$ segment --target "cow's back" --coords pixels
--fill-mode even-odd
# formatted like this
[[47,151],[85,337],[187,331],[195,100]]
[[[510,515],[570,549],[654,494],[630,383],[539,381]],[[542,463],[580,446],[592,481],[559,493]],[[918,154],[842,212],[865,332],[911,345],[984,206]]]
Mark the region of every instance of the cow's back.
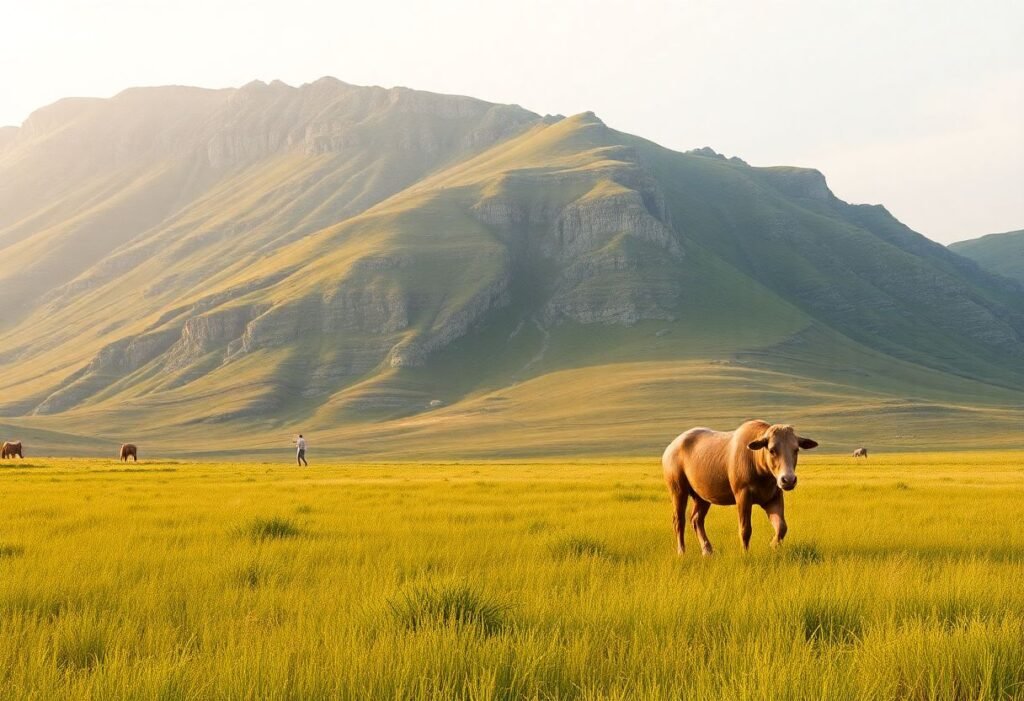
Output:
[[729,449],[733,432],[721,432],[698,426],[679,435],[666,449],[663,455],[663,465],[666,480],[671,487],[675,483],[686,491],[714,504],[730,504],[734,502],[729,480]]
[[663,453],[662,459],[663,469],[667,478],[681,470],[683,463],[683,457],[692,453],[695,447],[706,439],[722,434],[709,428],[701,427],[695,427],[680,434],[668,445]]

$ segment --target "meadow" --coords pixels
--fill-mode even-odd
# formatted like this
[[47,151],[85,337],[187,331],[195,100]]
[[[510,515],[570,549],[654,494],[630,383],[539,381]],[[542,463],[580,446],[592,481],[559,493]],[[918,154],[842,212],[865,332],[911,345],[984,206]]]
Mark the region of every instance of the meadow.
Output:
[[656,459],[457,463],[292,465],[145,461],[136,466],[96,459],[36,458],[0,464],[0,699],[155,699],[1024,699],[1024,539],[1018,526],[1024,494],[1024,453],[874,454],[867,462],[836,455],[804,456],[798,489],[786,497],[790,535],[780,552],[769,549],[770,528],[764,513],[756,511],[751,553],[739,553],[734,508],[713,508],[707,521],[716,556],[701,559],[690,531],[686,555],[675,555],[669,505]]

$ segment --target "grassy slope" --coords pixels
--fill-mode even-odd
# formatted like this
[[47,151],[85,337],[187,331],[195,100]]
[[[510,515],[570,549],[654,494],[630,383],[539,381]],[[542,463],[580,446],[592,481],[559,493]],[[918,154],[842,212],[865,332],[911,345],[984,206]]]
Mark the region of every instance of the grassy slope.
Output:
[[[288,453],[291,435],[302,430],[311,440],[312,453],[322,459],[331,456],[383,456],[391,459],[424,458],[626,454],[654,456],[680,431],[697,424],[727,429],[752,416],[791,422],[822,441],[822,451],[845,453],[860,445],[881,449],[964,449],[1011,448],[1018,445],[1019,427],[1024,415],[1011,392],[1000,403],[973,383],[947,384],[948,378],[908,366],[903,371],[884,363],[858,386],[741,365],[695,359],[688,361],[653,361],[590,366],[553,372],[507,387],[481,391],[458,403],[391,418],[339,414],[329,408],[301,422],[278,418],[248,421],[243,432],[236,423],[203,422],[205,412],[192,401],[169,400],[139,411],[140,426],[129,435],[151,454],[168,457],[206,455],[257,456],[274,459]],[[95,426],[119,425],[123,412],[111,409],[95,409],[52,418],[45,424],[94,438],[53,442],[40,435],[33,453],[57,451],[61,454],[106,454],[126,436],[96,432]],[[365,392],[416,392],[430,380],[404,377],[391,386],[376,384]],[[246,401],[246,388],[241,384],[227,393],[230,402],[218,394],[205,395],[226,410]],[[946,387],[948,394],[936,397],[914,391],[930,381]],[[169,413],[180,422],[176,428],[145,428]],[[36,422],[13,419],[11,435]]]
[[[706,525],[718,553],[704,560],[693,551],[675,556],[667,498],[656,461],[330,465],[300,470],[279,465],[144,463],[126,469],[111,460],[35,460],[0,466],[6,521],[0,540],[0,693],[4,698],[349,699],[592,699],[596,698],[979,699],[1014,698],[1024,683],[1024,592],[1018,582],[1024,547],[1015,528],[1024,485],[1021,453],[874,455],[867,461],[806,455],[800,460],[800,487],[786,497],[790,533],[780,553],[770,552],[768,520],[758,511],[749,555],[738,553],[734,508],[712,508]],[[936,503],[971,505],[936,512]]]
[[985,269],[1012,278],[1024,285],[1024,230],[988,235],[975,239],[954,243],[949,246],[951,250],[973,260]]
[[[947,372],[1023,388],[1018,362],[1008,362],[1008,357],[1020,357],[1021,302],[1018,289],[1000,290],[996,280],[968,278],[943,259],[943,248],[910,231],[886,215],[876,222],[838,201],[797,196],[778,189],[766,176],[780,169],[757,169],[716,158],[678,155],[637,140],[665,187],[677,227],[818,321],[856,341],[896,357]],[[965,331],[977,324],[992,326],[993,317],[987,306],[991,297],[1014,314],[1016,328],[997,320],[1007,335],[995,353],[990,339],[980,341]],[[896,225],[909,241],[891,238],[882,227]],[[759,303],[752,294],[750,304]]]
[[[160,251],[138,268],[36,313],[25,327],[29,337],[10,339],[31,351],[31,360],[0,367],[5,402],[36,401],[113,339],[175,322],[194,304],[223,296],[213,310],[270,306],[301,320],[344,284],[393,286],[418,300],[412,326],[385,339],[371,332],[301,333],[301,341],[267,348],[227,364],[214,352],[170,373],[157,360],[109,383],[67,414],[11,420],[25,431],[40,427],[119,442],[127,434],[156,452],[219,450],[248,455],[298,429],[314,434],[321,450],[396,457],[409,450],[440,456],[596,452],[651,452],[692,422],[727,427],[752,415],[808,423],[844,452],[848,443],[910,447],[1011,445],[1019,410],[1019,374],[966,336],[934,324],[934,307],[899,307],[903,291],[866,275],[893,257],[922,276],[935,271],[909,254],[899,232],[874,233],[883,223],[845,222],[843,212],[780,188],[778,176],[712,158],[672,153],[608,129],[590,114],[545,124],[449,167],[339,224],[322,228],[357,196],[345,191],[361,174],[359,163],[289,154],[241,169],[203,198],[132,243],[122,255]],[[637,154],[665,189],[672,219],[685,244],[685,258],[646,275],[668,277],[683,299],[672,321],[647,321],[631,327],[566,324],[544,329],[536,322],[537,292],[528,278],[513,289],[511,303],[419,369],[378,367],[312,388],[310,378],[363,352],[426,336],[497,275],[503,250],[533,245],[485,225],[468,213],[487,198],[512,197],[541,211],[624,191],[613,179]],[[360,264],[397,255],[418,263],[370,276]],[[833,295],[866,300],[851,309],[817,307],[818,298]],[[856,261],[859,270],[839,269],[807,249],[830,250],[844,266]],[[338,191],[333,205],[310,209],[317,190]],[[953,420],[971,429],[968,437],[943,435]],[[66,443],[42,441],[39,448],[64,451]],[[983,286],[964,295],[987,294]],[[829,421],[843,415],[843,428]],[[427,411],[434,398],[444,405]]]
[[[19,315],[29,316],[10,337],[5,354],[20,360],[0,368],[5,400],[20,408],[37,404],[58,384],[112,341],[146,330],[165,314],[230,288],[239,271],[253,272],[276,248],[358,213],[448,161],[474,153],[496,136],[484,133],[475,144],[464,143],[466,134],[480,128],[513,133],[536,116],[515,108],[495,107],[467,98],[450,98],[463,104],[457,117],[444,118],[431,113],[431,101],[445,98],[404,90],[334,89],[324,98],[315,84],[301,88],[307,102],[281,108],[271,97],[249,95],[255,115],[235,116],[241,122],[294,119],[296,109],[307,119],[335,119],[334,130],[355,142],[340,153],[312,155],[295,149],[251,163],[245,159],[216,170],[216,178],[189,183],[203,195],[188,202],[192,189],[176,193],[178,199],[164,197],[161,207],[143,208],[154,226],[124,219],[111,196],[125,198],[120,181],[105,189],[91,210],[80,216],[112,237],[135,237],[101,265],[89,268],[94,259],[83,255],[44,257],[37,252],[58,250],[51,232],[45,229],[25,239],[23,231],[41,228],[34,220],[16,222],[0,234],[12,240],[5,272],[20,271],[39,284],[29,289],[20,278],[7,281],[10,287],[29,299],[84,270],[73,291],[43,305],[18,305]],[[83,140],[107,138],[87,131],[104,118],[122,118],[117,99],[74,118],[62,131],[87,130]],[[10,172],[9,183],[32,181],[23,171],[42,166],[21,155],[41,146],[32,141],[4,154],[0,164]],[[115,243],[91,235],[71,220],[57,233],[108,254]],[[184,155],[158,155],[157,166],[184,172],[211,168],[186,150]],[[283,261],[284,272],[323,252],[308,246],[290,251]],[[67,187],[52,199],[81,208]],[[158,201],[165,193],[139,182],[135,187]],[[37,270],[40,265],[64,265],[62,274]],[[14,203],[22,198],[20,191],[0,192]],[[63,147],[60,131],[43,136]],[[328,276],[341,277],[345,269],[336,267]],[[129,170],[127,181],[139,179],[136,170]],[[69,216],[60,210],[51,215],[57,220]],[[210,100],[210,91],[197,91],[203,100]],[[201,134],[187,134],[202,144]]]
[[[624,411],[618,401],[632,390],[630,369],[608,364],[652,360],[727,358],[738,349],[778,343],[807,325],[809,319],[762,288],[757,294],[761,304],[755,311],[744,300],[757,285],[719,259],[697,248],[690,251],[679,274],[687,303],[674,322],[649,322],[633,328],[567,325],[538,333],[527,318],[523,335],[511,344],[507,339],[530,311],[513,309],[435,358],[428,369],[381,373],[355,385],[313,413],[316,405],[299,400],[278,409],[276,418],[217,430],[215,440],[222,449],[241,448],[265,441],[265,436],[300,421],[322,436],[321,441],[351,446],[361,433],[370,436],[418,433],[403,417],[412,401],[422,410],[432,397],[448,402],[485,395],[507,385],[563,369],[593,367],[590,377],[615,377],[624,390],[607,398],[608,414]],[[456,245],[465,238],[473,255],[480,256],[479,226],[461,214],[480,194],[489,192],[503,172],[539,169],[558,173],[599,171],[619,162],[609,159],[606,130],[587,116],[536,129],[351,220],[299,241],[258,263],[236,266],[237,276],[206,287],[204,295],[274,276],[295,260],[316,260],[258,295],[253,301],[287,305],[319,293],[342,278],[355,260],[393,250],[435,257],[431,273],[449,283],[460,272],[475,281],[480,275],[474,269],[445,272],[444,260],[465,261],[433,234],[421,244],[422,232],[443,232]],[[209,373],[179,389],[147,397],[164,380],[144,368],[108,392],[97,395],[96,405],[46,422],[76,431],[91,426],[114,426],[125,422],[124,412],[131,411],[134,440],[156,441],[155,450],[167,450],[159,435],[187,436],[191,445],[204,445],[209,430],[201,422],[214,405],[218,414],[231,414],[278,394],[297,394],[294,382],[310,365],[283,348]],[[482,424],[465,431],[448,431],[444,450],[485,455],[513,437]],[[585,437],[578,431],[563,432],[566,424],[580,408],[580,398],[561,388],[559,452]],[[632,396],[632,413],[647,423],[663,399],[650,394],[648,401]],[[510,412],[504,426],[536,425],[530,402]],[[558,188],[543,189],[543,198],[575,198],[589,186],[569,182],[570,193],[558,195]],[[83,309],[64,309],[68,324],[79,323],[85,337],[89,316]],[[389,400],[402,406],[397,417],[365,408],[367,401],[389,405]],[[527,442],[531,452],[556,448],[534,433]],[[533,382],[526,387],[560,386],[557,376]],[[130,310],[146,302],[126,295],[119,299]],[[305,337],[302,343],[316,355],[317,337]],[[425,417],[427,427],[448,415],[444,412]],[[632,449],[646,449],[649,432]],[[493,441],[472,439],[473,434],[492,435]],[[439,286],[429,281],[421,297]],[[136,323],[140,327],[150,324],[153,315]],[[529,305],[528,294],[517,302]],[[390,417],[390,422],[366,425]]]

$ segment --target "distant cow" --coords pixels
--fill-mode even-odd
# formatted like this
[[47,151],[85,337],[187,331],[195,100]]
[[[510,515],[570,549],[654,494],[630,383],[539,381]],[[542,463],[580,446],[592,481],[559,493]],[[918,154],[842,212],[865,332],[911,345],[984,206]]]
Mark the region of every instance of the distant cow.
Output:
[[868,458],[868,452],[866,448],[861,447],[854,450],[851,457],[857,458],[859,457]]
[[18,457],[23,459],[23,450],[21,441],[13,442],[8,441],[3,443],[0,447],[0,458],[4,459]]
[[121,445],[120,452],[120,461],[127,462],[130,456],[134,462],[137,462],[137,446],[134,444],[130,444],[126,443]]
[[662,459],[664,475],[674,506],[673,520],[679,554],[684,551],[685,514],[688,497],[694,498],[694,506],[689,518],[704,555],[711,554],[712,548],[704,527],[705,517],[711,505],[737,505],[741,543],[744,550],[748,548],[751,531],[751,512],[754,504],[761,506],[768,515],[775,531],[773,547],[781,543],[787,531],[784,515],[783,493],[795,488],[797,481],[795,473],[799,449],[810,449],[819,445],[814,440],[798,436],[790,425],[772,425],[760,420],[747,421],[733,432],[720,432],[705,428],[694,428],[681,434],[665,449]]

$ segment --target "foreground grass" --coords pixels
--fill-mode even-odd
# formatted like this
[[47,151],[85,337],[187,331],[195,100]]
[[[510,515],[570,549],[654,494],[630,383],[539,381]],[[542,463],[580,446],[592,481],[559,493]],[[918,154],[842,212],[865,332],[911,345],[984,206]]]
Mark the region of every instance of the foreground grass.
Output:
[[1024,489],[1024,453],[873,456],[868,463],[821,456],[801,463],[801,486],[786,501],[791,534],[782,553],[770,552],[768,519],[758,513],[751,554],[739,555],[733,509],[713,509],[707,523],[718,552],[713,559],[674,556],[667,499],[654,461],[487,464],[337,465],[305,469],[259,464],[143,464],[125,469],[112,461],[32,459],[0,466],[0,698],[465,699],[773,698],[972,699],[1024,697],[1024,540],[1016,526]]

